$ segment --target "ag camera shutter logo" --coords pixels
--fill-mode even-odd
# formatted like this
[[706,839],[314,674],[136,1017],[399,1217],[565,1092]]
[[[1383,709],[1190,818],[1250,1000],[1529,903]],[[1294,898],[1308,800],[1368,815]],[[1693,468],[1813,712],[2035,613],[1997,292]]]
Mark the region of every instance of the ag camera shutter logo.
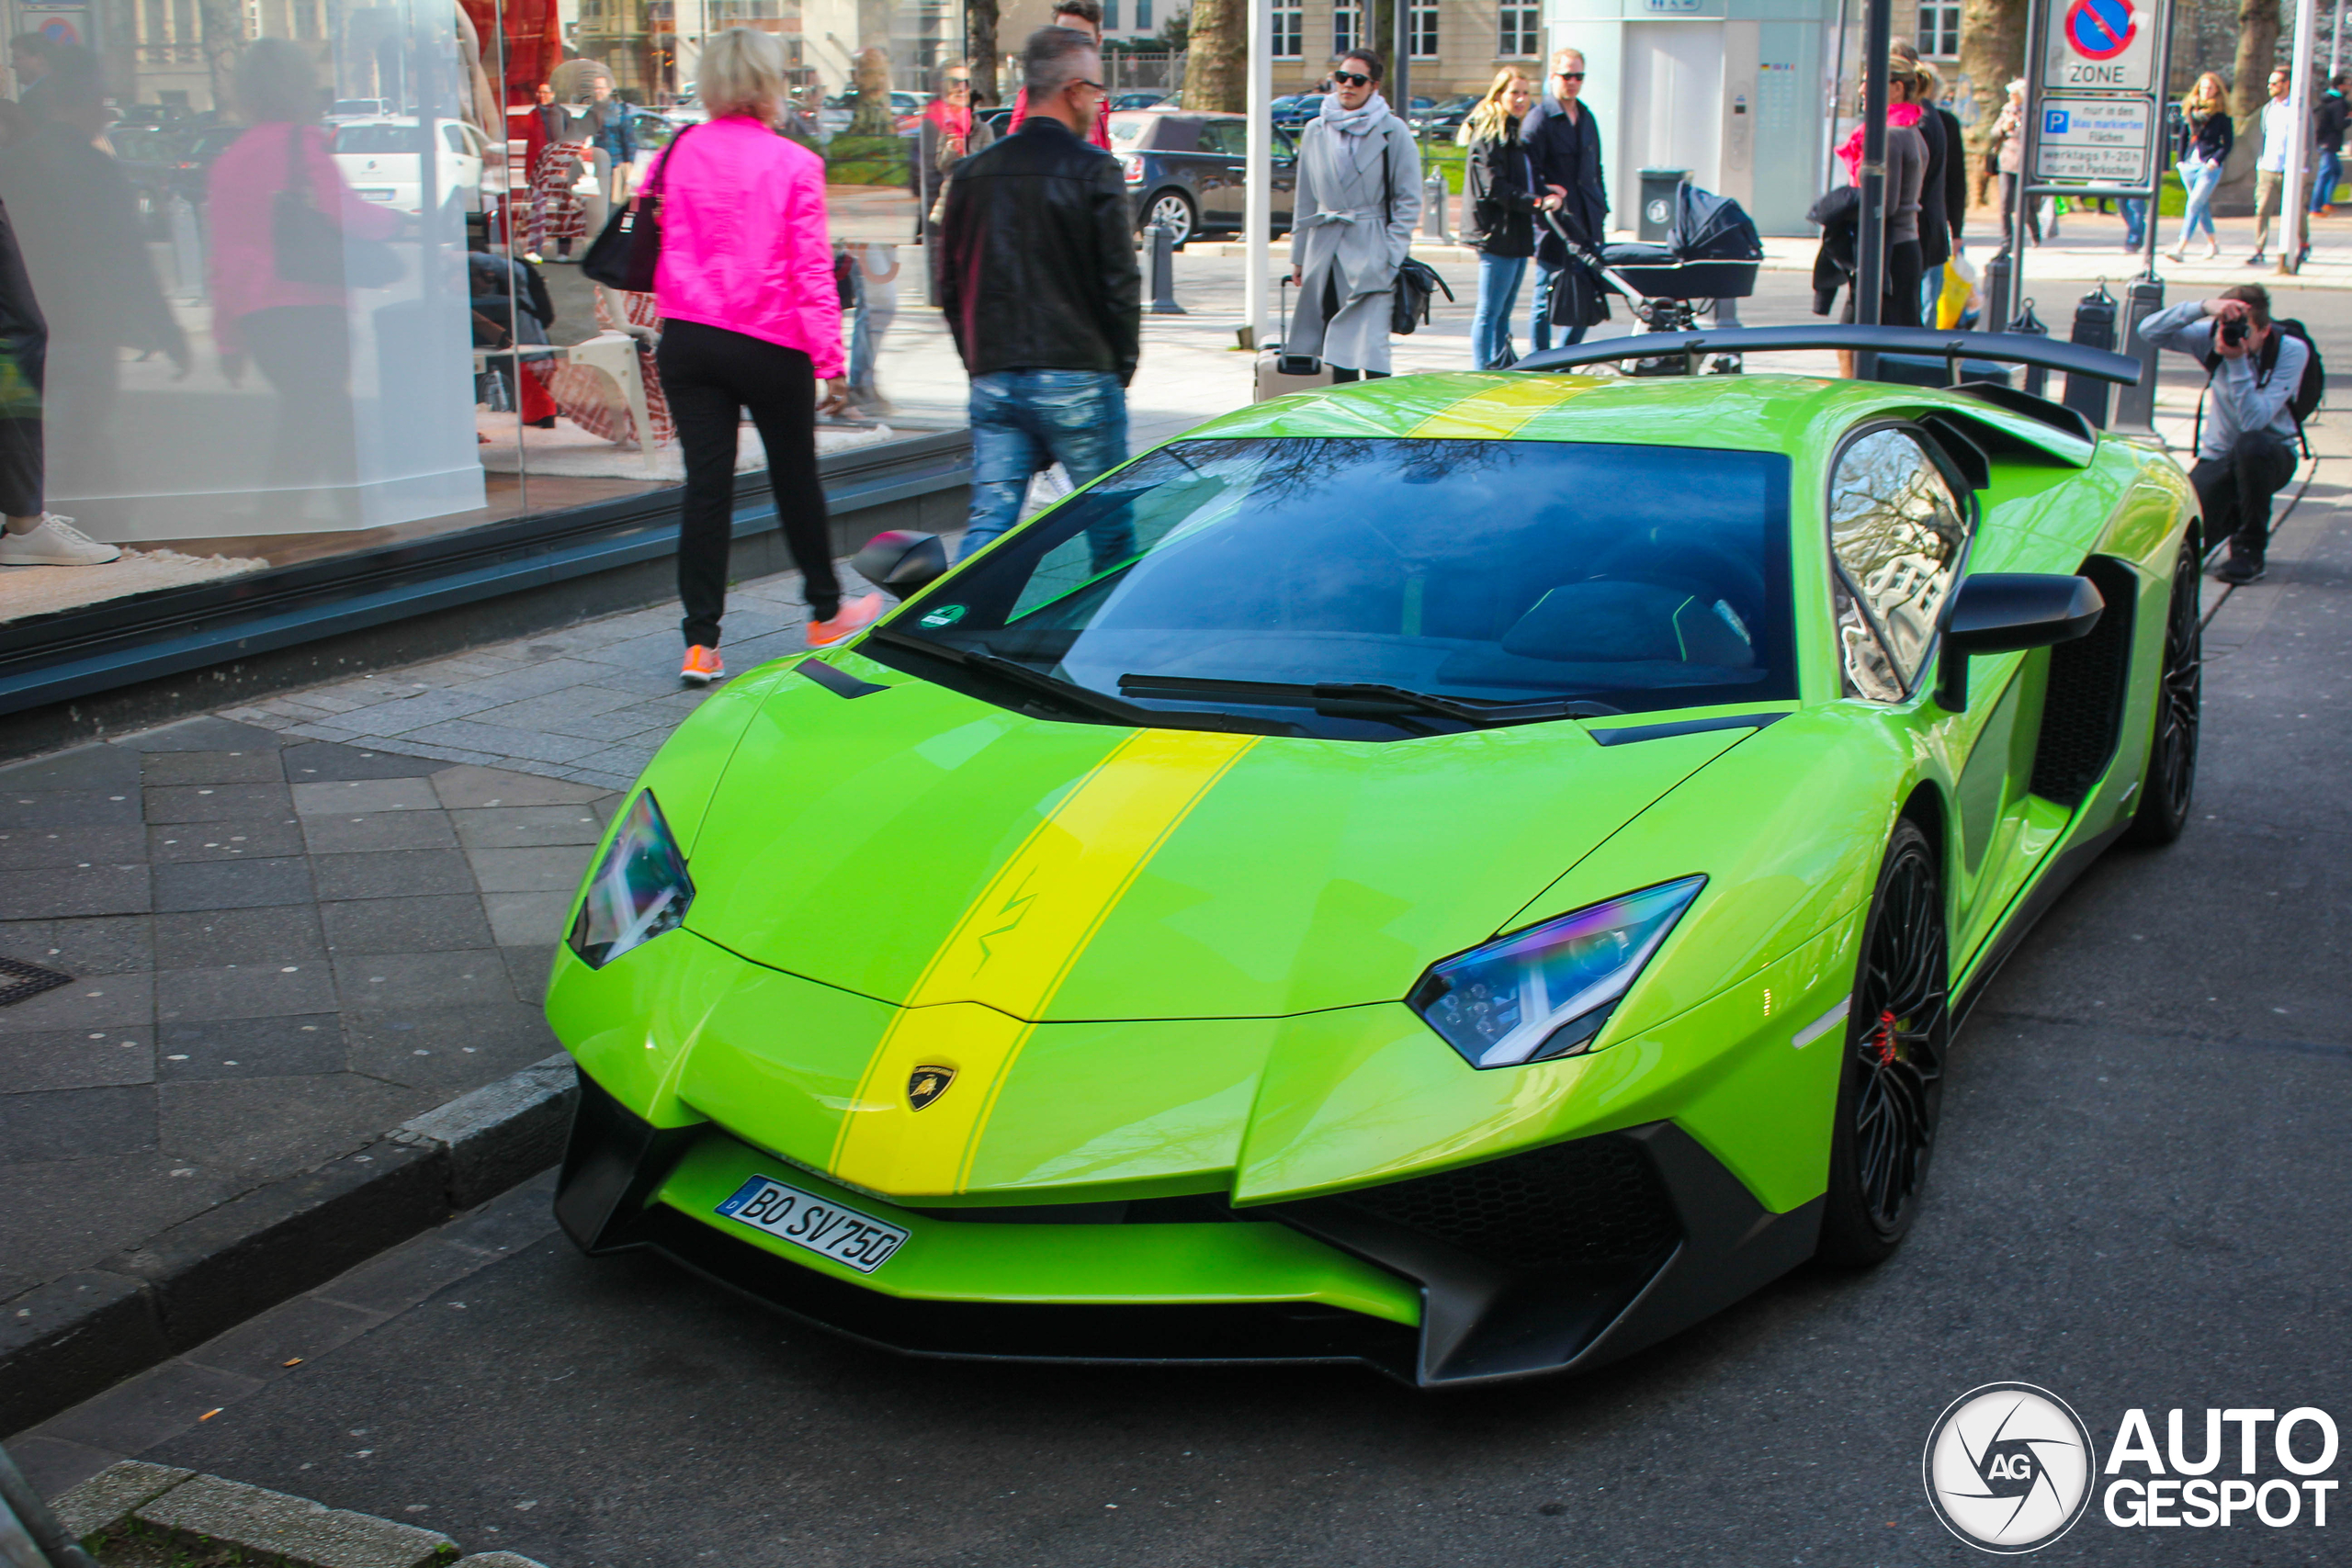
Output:
[[2090,1503],[2098,1460],[2087,1427],[2064,1401],[2039,1386],[2002,1382],[1970,1390],[1946,1408],[1930,1431],[1923,1457],[1923,1477],[1928,1500],[1939,1519],[1962,1541],[1990,1553],[2020,1554],[2034,1551],[2060,1539],[2081,1518]]

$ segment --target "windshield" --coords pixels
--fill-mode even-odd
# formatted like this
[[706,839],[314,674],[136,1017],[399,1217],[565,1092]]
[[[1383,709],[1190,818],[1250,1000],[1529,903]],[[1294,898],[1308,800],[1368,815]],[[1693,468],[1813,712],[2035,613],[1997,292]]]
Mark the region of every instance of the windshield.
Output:
[[339,126],[334,134],[334,152],[339,154],[378,154],[415,153],[423,151],[423,132],[416,124],[379,123],[365,123]]
[[[989,658],[1171,716],[1190,709],[1257,716],[1324,736],[1394,739],[1397,725],[1301,707],[1296,688],[1365,683],[1462,705],[1579,698],[1597,711],[1640,712],[1796,695],[1788,597],[1788,460],[1780,454],[1658,446],[1477,440],[1273,438],[1181,442],[1147,457],[1065,502],[910,604],[869,649],[886,660],[909,638],[945,649],[967,691],[1022,671],[975,671]],[[1251,702],[1250,684],[1292,688],[1290,702]],[[1421,711],[1406,729],[1461,728]]]

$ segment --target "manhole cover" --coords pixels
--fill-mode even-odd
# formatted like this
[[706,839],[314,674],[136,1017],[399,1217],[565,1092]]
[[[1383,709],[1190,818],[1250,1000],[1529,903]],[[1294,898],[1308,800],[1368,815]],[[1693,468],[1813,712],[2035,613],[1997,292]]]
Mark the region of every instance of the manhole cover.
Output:
[[70,982],[74,977],[70,975],[17,960],[0,957],[0,1007],[11,1005]]

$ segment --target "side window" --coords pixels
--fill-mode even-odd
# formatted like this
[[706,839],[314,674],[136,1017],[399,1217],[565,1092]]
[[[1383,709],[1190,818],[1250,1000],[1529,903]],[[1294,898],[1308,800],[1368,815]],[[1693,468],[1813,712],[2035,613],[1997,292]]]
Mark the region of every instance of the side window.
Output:
[[1216,120],[1204,123],[1201,129],[1200,146],[1202,152],[1230,156],[1247,156],[1247,123],[1239,120]]
[[1834,585],[1841,651],[1849,694],[1881,702],[1899,702],[1918,683],[1943,602],[1952,588],[1967,535],[1965,514],[1942,475],[1916,436],[1891,428],[1869,434],[1849,446],[1838,459],[1829,491],[1829,526],[1837,580]]

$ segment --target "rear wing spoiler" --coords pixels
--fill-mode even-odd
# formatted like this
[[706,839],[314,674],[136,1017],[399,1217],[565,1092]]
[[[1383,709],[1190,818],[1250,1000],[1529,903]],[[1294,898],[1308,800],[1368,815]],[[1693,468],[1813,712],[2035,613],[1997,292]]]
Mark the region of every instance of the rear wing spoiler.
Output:
[[1839,350],[1899,354],[1946,359],[1949,385],[1960,385],[1963,360],[1975,359],[2018,364],[2125,385],[2137,385],[2144,368],[2137,358],[2032,334],[1952,331],[1899,326],[1824,324],[1791,327],[1741,328],[1705,332],[1636,333],[1532,354],[1515,362],[1514,370],[1561,371],[1592,364],[1682,355],[1693,375],[1705,355],[1804,350]]

